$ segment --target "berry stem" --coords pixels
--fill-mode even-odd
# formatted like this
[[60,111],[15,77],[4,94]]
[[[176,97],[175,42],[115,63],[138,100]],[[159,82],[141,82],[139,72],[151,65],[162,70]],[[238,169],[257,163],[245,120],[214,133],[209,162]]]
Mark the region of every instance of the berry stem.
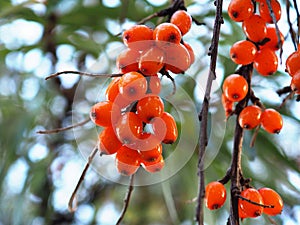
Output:
[[92,73],[77,71],[60,71],[62,72],[58,72],[51,75],[45,78],[45,80],[51,79],[59,76],[63,74],[76,74],[81,76],[96,77],[119,77],[123,75],[124,74],[100,74]]
[[196,211],[196,220],[199,225],[204,225],[204,210],[203,212],[204,206],[205,191],[204,170],[204,156],[206,148],[208,141],[207,133],[208,115],[209,104],[211,91],[212,83],[216,78],[216,71],[215,73],[218,52],[218,48],[220,32],[221,24],[223,23],[222,10],[223,0],[216,0],[215,4],[216,6],[216,12],[213,33],[211,45],[209,54],[211,58],[210,61],[210,70],[206,86],[205,94],[201,110],[199,114],[200,126],[199,148],[198,173],[199,178],[198,191]]

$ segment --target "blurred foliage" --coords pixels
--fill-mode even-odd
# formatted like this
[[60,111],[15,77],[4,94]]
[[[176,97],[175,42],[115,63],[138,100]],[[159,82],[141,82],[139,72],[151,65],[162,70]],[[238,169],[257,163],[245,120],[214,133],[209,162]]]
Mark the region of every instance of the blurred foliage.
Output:
[[[115,71],[115,58],[121,45],[119,33],[124,29],[145,17],[167,6],[169,1],[156,1],[156,6],[145,0],[98,1],[94,0],[41,0],[15,1],[0,1],[0,173],[0,224],[111,224],[118,218],[126,191],[126,186],[111,181],[99,175],[97,166],[89,171],[78,197],[79,209],[74,215],[67,211],[67,201],[79,177],[87,156],[96,142],[95,127],[91,124],[58,134],[48,135],[38,135],[36,131],[66,126],[87,119],[90,106],[103,97],[103,91],[107,84],[105,79],[78,78],[74,75],[67,75],[47,81],[43,79],[54,71],[71,69],[107,73]],[[278,191],[285,201],[285,209],[282,215],[274,218],[281,225],[285,219],[299,224],[300,191],[299,142],[300,128],[299,104],[292,100],[279,110],[284,114],[285,127],[281,134],[274,136],[260,130],[254,148],[248,147],[253,134],[250,130],[245,132],[243,159],[244,176],[252,178],[254,187],[268,186]],[[135,188],[124,224],[193,224],[195,209],[193,200],[197,193],[197,148],[182,169],[169,179],[161,183]],[[196,18],[207,25],[198,27],[194,24],[191,32],[185,38],[193,47],[197,57],[196,62],[185,77],[180,75],[175,78],[177,85],[184,90],[196,105],[197,110],[200,109],[203,90],[198,90],[196,84],[205,87],[205,77],[208,73],[209,58],[207,54],[211,39],[214,19],[214,4],[210,1],[191,1],[185,1],[189,12]],[[216,156],[206,168],[206,182],[223,178],[230,163],[234,123],[235,117],[228,119],[226,127],[220,127],[225,134],[219,149],[212,142],[207,151],[215,152]],[[223,77],[235,71],[236,67],[228,57],[228,49],[236,41],[244,38],[240,25],[231,22],[224,12],[225,23],[221,31],[218,67],[218,83],[222,83]],[[269,79],[256,76],[253,80],[256,93],[268,107],[278,108],[282,100],[274,94],[276,90],[289,83],[289,77],[281,71]],[[216,212],[205,211],[206,224],[226,224],[230,202],[227,199],[226,206]],[[211,118],[215,118],[222,110],[220,104],[220,91],[217,87],[212,96],[211,109]],[[254,219],[245,220],[242,224],[271,224],[267,216]],[[172,84],[165,78],[163,94],[167,95],[172,89]],[[184,95],[177,94],[171,98],[176,102],[184,101]],[[178,119],[178,126],[193,127],[193,121],[187,120],[182,125]],[[155,18],[146,24],[153,27],[163,20]],[[165,146],[167,154],[172,154],[173,146]],[[210,132],[220,132],[216,129],[213,124]],[[172,111],[172,105],[167,105],[168,111]],[[103,165],[99,170],[107,170]],[[193,136],[191,128],[188,133]]]

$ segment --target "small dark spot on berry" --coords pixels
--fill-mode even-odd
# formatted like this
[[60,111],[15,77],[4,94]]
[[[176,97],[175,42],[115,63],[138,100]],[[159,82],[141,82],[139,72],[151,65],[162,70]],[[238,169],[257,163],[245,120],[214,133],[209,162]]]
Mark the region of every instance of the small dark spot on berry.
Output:
[[239,15],[239,13],[237,12],[233,12],[232,14],[234,18],[237,18]]

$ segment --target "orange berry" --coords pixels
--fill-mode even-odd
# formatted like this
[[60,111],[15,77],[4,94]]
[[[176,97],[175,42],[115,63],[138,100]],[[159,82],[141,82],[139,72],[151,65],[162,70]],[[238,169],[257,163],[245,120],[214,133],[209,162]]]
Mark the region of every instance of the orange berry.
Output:
[[120,77],[115,77],[117,78],[113,78],[111,82],[108,86],[106,90],[106,99],[109,101],[114,102],[115,98],[120,94],[119,91],[119,83]]
[[160,156],[158,157],[153,161],[151,161],[141,160],[142,165],[147,172],[152,173],[158,172],[162,170],[165,164],[164,160],[162,155],[158,155]]
[[193,50],[191,46],[192,45],[190,45],[186,42],[183,43],[183,44],[186,49],[188,50],[190,57],[190,65],[194,63],[195,59],[195,55]]
[[162,154],[162,149],[163,149],[161,144],[158,144],[157,146],[150,150],[140,150],[141,159],[142,161],[151,162],[156,161],[158,157],[159,158]]
[[270,108],[263,111],[261,117],[261,122],[262,126],[267,132],[272,133],[279,133],[281,130],[283,126],[283,120],[281,114],[275,110]]
[[115,125],[116,134],[119,139],[122,143],[128,147],[130,147],[134,145],[134,141],[135,143],[139,138],[143,130],[143,124],[139,117],[134,113],[132,112],[127,112],[122,115],[121,116],[119,120]]
[[[261,50],[263,48],[268,48],[274,51],[275,51],[279,50],[279,46],[278,39],[275,27],[269,27],[271,26],[267,27],[267,33],[266,38],[270,39],[269,40],[269,41],[265,43],[266,44],[260,46]],[[280,35],[280,39],[281,45],[282,45],[284,41],[284,37],[282,33],[280,32],[279,31]]]
[[223,92],[227,99],[233,102],[237,102],[242,100],[243,99],[244,99],[248,92],[248,84],[245,78],[238,74],[232,74],[225,78],[223,85]]
[[242,220],[249,217],[240,206],[239,204],[239,211],[238,209],[239,213],[239,218],[243,219]]
[[269,206],[273,206],[273,208],[270,208],[266,207],[263,212],[268,215],[274,216],[281,213],[283,208],[283,201],[279,194],[273,190],[265,187],[266,188],[261,188],[258,190],[261,195],[263,199],[264,205]]
[[294,52],[290,55],[289,56],[286,61],[286,71],[290,74],[288,75],[292,76],[297,72],[300,70],[300,50],[298,49],[299,50]]
[[148,90],[147,92],[152,94],[157,95],[160,93],[161,89],[161,85],[159,77],[157,75],[153,75],[153,76],[146,77],[146,78],[148,82]]
[[176,74],[184,73],[189,67],[190,65],[190,55],[187,49],[181,44],[172,44],[165,47],[166,54],[165,65],[165,69],[170,71]]
[[272,50],[268,48],[264,48],[260,50],[259,50],[254,61],[254,67],[260,75],[266,76],[274,74],[277,70],[278,66],[278,58],[275,52]]
[[153,95],[149,95],[139,100],[136,107],[137,109],[137,114],[142,121],[146,123],[149,123],[152,119],[156,117],[160,117],[163,113],[164,109],[164,104],[162,100],[159,96]]
[[186,34],[190,29],[192,24],[192,19],[190,15],[190,14],[183,10],[177,10],[171,17],[170,22],[178,27],[181,32],[182,35]]
[[255,14],[253,15],[247,19],[244,20],[242,26],[244,32],[248,39],[249,38],[251,41],[256,42],[260,42],[266,37],[267,33],[267,28],[266,23],[262,17],[258,15]]
[[[131,47],[131,43],[133,43],[139,41],[152,40],[153,38],[153,30],[145,25],[134,25],[134,26],[124,31],[122,36],[123,42],[126,46]],[[133,46],[135,46],[134,44]]]
[[122,96],[126,99],[134,101],[144,97],[145,94],[147,90],[147,81],[143,75],[137,72],[128,72],[121,77],[119,81],[119,91]]
[[171,23],[161,23],[154,29],[153,34],[153,39],[159,41],[171,42],[172,43],[179,44],[181,40],[182,36],[181,37],[181,32],[177,26]]
[[226,191],[225,186],[221,183],[217,181],[215,181],[207,184],[205,191],[205,203],[207,208],[211,210],[213,210],[221,208],[224,204],[226,200]]
[[233,112],[233,108],[234,102],[233,102],[226,98],[225,94],[223,92],[222,95],[222,104],[225,111],[225,115],[227,119],[231,114]]
[[244,108],[239,115],[239,124],[242,128],[249,129],[253,129],[259,125],[260,123],[261,116],[262,112],[261,108],[255,105],[251,105]]
[[249,189],[246,189],[241,192],[241,196],[245,198],[246,199],[250,200],[252,202],[245,201],[247,200],[239,199],[239,204],[241,209],[245,214],[246,216],[254,218],[252,217],[255,217],[260,216],[263,212],[263,206],[256,205],[252,203],[251,202],[257,203],[262,205],[263,204],[263,200],[261,195],[260,194],[256,189],[252,188],[247,188]]
[[119,114],[118,109],[118,107],[111,102],[109,101],[101,101],[103,102],[99,102],[92,106],[90,113],[90,117],[91,119],[96,125],[101,126],[108,127],[106,126],[111,126],[112,122],[112,118],[116,116]]
[[160,144],[161,144],[162,139],[160,139],[155,135],[151,133],[147,132],[142,132],[139,136],[139,137],[134,143],[130,144],[131,148],[140,150],[141,152],[144,151],[148,151],[152,150],[158,146]]
[[246,65],[251,63],[254,61],[257,51],[257,49],[255,45],[251,42],[246,40],[242,40],[235,43],[233,45],[230,50],[230,56],[233,62],[234,62],[237,64]]
[[113,128],[114,127],[106,127],[99,135],[98,140],[99,138],[99,142],[98,147],[102,155],[103,154],[113,154],[115,153],[121,148],[122,144],[117,137]]
[[154,134],[154,135],[158,137],[158,139],[162,140],[163,143],[167,144],[171,144],[175,142],[178,136],[178,132],[176,123],[172,115],[166,112],[162,112],[164,113],[159,117],[154,118],[151,122]]
[[125,146],[123,146],[117,151],[116,158],[116,163],[117,169],[121,175],[129,176],[135,173],[138,169],[140,165],[140,155],[138,151],[131,149]]
[[116,63],[117,67],[121,73],[125,73],[133,71],[138,71],[138,63],[140,55],[139,51],[134,50],[136,49],[130,49],[130,48],[125,50],[120,53],[116,60]]
[[291,85],[291,89],[292,89],[294,92],[295,90],[298,95],[300,92],[300,70],[298,70],[298,72],[294,74],[293,78],[292,76]]
[[164,65],[163,60],[164,62],[165,55],[164,51],[159,48],[155,46],[145,52],[141,55],[138,66],[140,71],[145,75],[146,75],[150,76],[155,75],[162,69]]
[[[259,11],[262,18],[268,23],[273,23],[273,21],[269,10],[268,5],[266,1],[259,3]],[[271,6],[272,9],[275,16],[276,21],[279,21],[281,17],[281,6],[279,2],[280,1],[274,0],[270,0]]]
[[254,12],[254,6],[251,0],[231,0],[229,5],[228,8],[228,14],[230,18],[236,22],[241,22],[250,17]]

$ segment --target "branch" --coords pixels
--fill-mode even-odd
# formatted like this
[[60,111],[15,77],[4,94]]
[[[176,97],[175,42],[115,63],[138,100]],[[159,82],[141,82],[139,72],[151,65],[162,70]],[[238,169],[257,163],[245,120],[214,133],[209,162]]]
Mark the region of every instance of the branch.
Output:
[[64,131],[69,130],[73,128],[75,128],[81,126],[82,126],[90,121],[90,118],[87,119],[79,123],[69,126],[61,128],[57,128],[52,130],[40,130],[36,132],[39,134],[47,134],[58,133]]
[[91,153],[88,158],[88,160],[83,171],[77,184],[69,200],[68,207],[69,211],[72,212],[76,211],[77,203],[78,202],[75,202],[75,206],[73,206],[73,203],[76,196],[78,190],[85,177],[85,175],[93,159],[98,151],[98,149],[96,146]]
[[81,76],[96,77],[112,77],[110,78],[115,77],[119,77],[123,75],[124,74],[100,74],[92,73],[77,71],[60,71],[62,72],[58,72],[51,75],[45,78],[45,80],[51,79],[59,76],[63,74],[76,74]]
[[250,203],[251,204],[265,208],[274,208],[274,205],[266,205],[255,202],[240,195],[237,195],[237,197],[244,201],[246,201]]
[[117,222],[116,221],[116,225],[119,225],[122,221],[123,220],[126,213],[127,209],[129,205],[130,200],[133,189],[134,178],[134,174],[130,176],[130,179],[128,187],[127,193],[125,197],[122,211],[120,216]]
[[206,86],[205,94],[203,102],[202,108],[199,115],[199,119],[201,123],[200,128],[199,151],[198,170],[199,182],[196,211],[196,220],[199,225],[204,225],[204,212],[203,212],[205,192],[204,171],[204,161],[203,161],[206,148],[208,141],[207,133],[208,115],[209,104],[211,91],[212,83],[216,78],[216,74],[215,72],[218,52],[218,48],[220,32],[221,24],[223,23],[222,10],[223,0],[216,0],[215,4],[216,6],[216,12],[212,40],[209,54],[211,58],[210,61],[210,70]]
[[290,1],[288,0],[286,0],[286,8],[287,20],[289,27],[289,32],[291,36],[291,37],[295,50],[297,50],[297,42],[295,32],[294,32],[292,23],[290,17]]

